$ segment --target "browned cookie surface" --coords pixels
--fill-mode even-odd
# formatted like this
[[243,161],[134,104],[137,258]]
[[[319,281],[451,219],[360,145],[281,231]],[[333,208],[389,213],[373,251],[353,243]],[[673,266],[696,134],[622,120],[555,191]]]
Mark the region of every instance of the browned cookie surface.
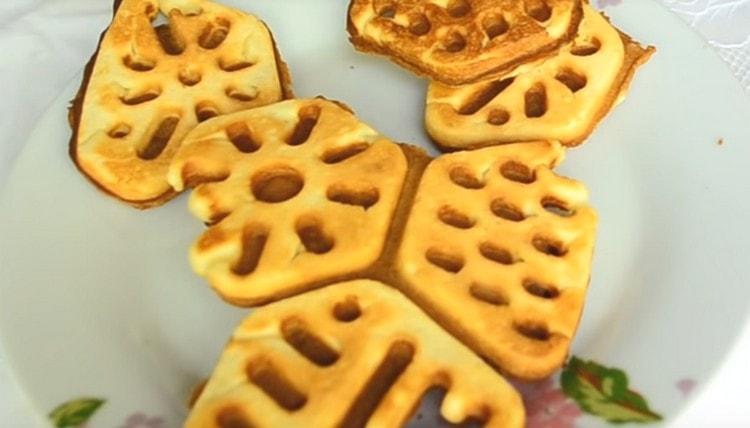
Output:
[[582,15],[582,2],[577,0],[430,0],[351,0],[348,19],[349,38],[358,50],[386,55],[395,62],[419,74],[449,85],[464,84],[507,72],[524,63],[551,55],[574,36]]

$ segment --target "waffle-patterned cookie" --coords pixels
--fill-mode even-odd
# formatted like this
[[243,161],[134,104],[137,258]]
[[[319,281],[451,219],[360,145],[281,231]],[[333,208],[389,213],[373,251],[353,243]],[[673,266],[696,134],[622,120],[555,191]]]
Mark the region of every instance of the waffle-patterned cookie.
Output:
[[568,146],[574,146],[583,142],[612,107],[622,99],[637,68],[646,61],[654,51],[652,47],[645,48],[614,28],[602,15],[586,4],[578,35],[573,43],[563,48],[559,54],[539,64],[520,68],[510,74],[493,79],[459,87],[450,87],[433,82],[428,89],[425,116],[426,129],[435,142],[443,149],[465,149],[520,141],[557,140]]
[[537,142],[502,146],[441,156],[432,162],[423,175],[403,237],[397,264],[404,292],[465,343],[505,372],[524,379],[538,379],[549,375],[563,363],[581,314],[589,279],[597,216],[587,202],[587,191],[581,183],[555,175],[551,170],[563,157],[563,149],[556,143]]
[[425,393],[435,387],[448,390],[440,408],[442,416],[455,424],[471,419],[483,421],[486,427],[523,427],[524,411],[520,397],[510,385],[479,358],[440,328],[421,311],[397,291],[375,281],[359,280],[335,285],[263,307],[255,312],[238,327],[220,358],[212,376],[194,406],[185,424],[185,428],[274,427],[401,427],[411,416]]
[[348,28],[351,42],[358,50],[386,55],[393,61],[417,73],[448,85],[466,84],[508,72],[521,64],[551,55],[574,37],[582,15],[582,2],[577,0],[350,0]]
[[190,199],[190,209],[199,218],[212,225],[191,249],[191,262],[195,271],[206,278],[225,300],[238,305],[257,305],[354,275],[372,266],[382,253],[407,172],[407,159],[400,147],[386,139],[339,105],[325,100],[293,100],[212,119],[200,125],[187,136],[170,169],[169,181],[178,192],[187,186],[197,186]]
[[[291,96],[288,73],[276,50],[271,34],[263,22],[248,14],[205,0],[124,0],[115,2],[115,14],[111,25],[103,35],[96,53],[86,68],[82,85],[70,111],[70,120],[73,131],[69,153],[79,169],[102,190],[137,207],[144,208],[161,204],[175,194],[165,179],[168,166],[183,136],[199,122],[210,117],[275,102]],[[157,25],[158,20],[165,17],[168,23]]]

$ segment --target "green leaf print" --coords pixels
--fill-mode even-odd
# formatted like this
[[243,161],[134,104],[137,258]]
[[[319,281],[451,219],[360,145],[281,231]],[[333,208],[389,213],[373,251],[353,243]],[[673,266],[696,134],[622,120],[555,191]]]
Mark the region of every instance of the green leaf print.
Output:
[[63,403],[50,412],[49,417],[55,427],[62,428],[78,427],[87,422],[100,407],[104,404],[105,400],[94,398],[80,398]]
[[613,423],[635,422],[644,423],[660,421],[663,417],[650,409],[645,399],[638,393],[629,389],[627,374],[621,370],[602,366],[592,361],[584,361],[576,357],[572,357],[561,374],[561,383],[564,393],[577,402],[580,408],[585,411]]

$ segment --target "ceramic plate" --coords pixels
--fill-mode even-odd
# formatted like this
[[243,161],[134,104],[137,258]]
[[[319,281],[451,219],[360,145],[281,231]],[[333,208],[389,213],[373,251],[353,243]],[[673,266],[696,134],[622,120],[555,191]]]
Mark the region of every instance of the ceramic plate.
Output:
[[[750,240],[750,169],[750,101],[715,53],[678,19],[652,1],[599,1],[615,23],[641,41],[658,46],[658,53],[637,75],[628,99],[609,116],[585,145],[569,152],[560,172],[587,183],[601,218],[592,279],[583,321],[567,368],[543,383],[520,386],[527,400],[530,427],[584,427],[605,425],[611,421],[669,422],[685,407],[696,386],[705,385],[729,350],[746,317],[750,295],[747,244]],[[203,226],[188,214],[184,196],[161,208],[141,213],[102,195],[79,175],[67,155],[66,107],[78,83],[73,81],[40,121],[0,196],[0,331],[13,370],[40,413],[60,426],[151,428],[179,426],[186,415],[185,401],[194,385],[208,375],[230,332],[247,311],[227,306],[189,269],[186,250]],[[368,123],[394,139],[430,147],[421,124],[426,83],[380,58],[355,53],[345,38],[345,1],[265,0],[227,2],[261,16],[275,32],[280,47],[291,68],[298,96],[322,95],[347,102]],[[435,411],[422,410],[416,423],[432,426]]]

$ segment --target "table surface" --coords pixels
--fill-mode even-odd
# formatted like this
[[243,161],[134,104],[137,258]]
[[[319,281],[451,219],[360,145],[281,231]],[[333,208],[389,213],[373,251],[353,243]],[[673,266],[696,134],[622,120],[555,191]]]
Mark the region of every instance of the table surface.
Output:
[[[14,103],[3,103],[0,118],[0,187],[4,184],[10,166],[20,151],[34,125],[50,103],[77,73],[95,48],[99,33],[109,20],[112,2],[108,0],[13,0],[0,3],[0,50],[5,55],[0,64],[0,81],[13,83],[3,85],[5,99]],[[728,64],[750,96],[750,0],[658,0],[679,15],[699,32]],[[746,403],[746,387],[750,382],[750,371],[745,367],[750,359],[750,325],[745,325],[735,348],[711,382],[703,388],[692,404],[673,424],[678,427],[707,426],[750,426],[750,407]],[[34,415],[30,404],[19,388],[4,359],[4,352],[0,347],[0,427],[24,428],[42,426],[39,417]],[[591,0],[604,8],[624,1],[649,1],[645,0]]]

